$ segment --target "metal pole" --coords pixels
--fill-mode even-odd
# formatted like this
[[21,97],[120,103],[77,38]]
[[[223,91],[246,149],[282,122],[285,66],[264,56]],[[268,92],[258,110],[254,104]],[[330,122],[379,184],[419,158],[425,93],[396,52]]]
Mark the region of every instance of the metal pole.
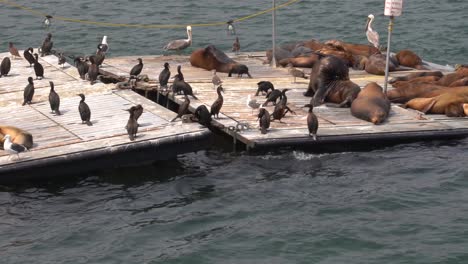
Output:
[[272,55],[271,66],[274,68],[276,68],[276,53],[275,55],[276,46],[275,42],[276,36],[276,0],[273,0],[273,4],[272,21]]
[[393,29],[394,21],[394,16],[390,16],[390,19],[388,27],[388,36],[387,45],[386,62],[385,75],[384,90],[385,95],[387,91],[388,78],[389,76],[389,68],[390,50],[391,38]]

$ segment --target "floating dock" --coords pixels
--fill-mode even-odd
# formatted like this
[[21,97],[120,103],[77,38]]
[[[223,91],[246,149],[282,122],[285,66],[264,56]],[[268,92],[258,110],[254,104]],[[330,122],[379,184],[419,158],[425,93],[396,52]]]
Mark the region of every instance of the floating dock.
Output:
[[[303,95],[308,86],[309,80],[297,78],[297,83],[292,83],[293,79],[286,68],[272,68],[264,63],[266,58],[264,52],[253,52],[255,53],[228,54],[231,58],[240,63],[247,65],[253,78],[243,77],[227,77],[226,73],[216,74],[223,80],[224,96],[224,102],[219,119],[213,120],[224,127],[223,132],[231,136],[234,143],[243,143],[247,149],[259,149],[267,147],[327,145],[333,143],[344,145],[352,143],[364,143],[389,141],[400,142],[407,140],[440,138],[468,136],[468,118],[450,118],[443,115],[428,115],[392,104],[390,115],[387,121],[379,125],[375,125],[352,116],[349,108],[338,108],[328,107],[324,105],[313,108],[319,120],[318,141],[314,140],[308,136],[307,121],[307,109],[302,107],[312,99]],[[145,64],[142,74],[147,74],[152,81],[148,83],[140,83],[140,89],[147,91],[160,92],[162,96],[166,95],[156,88],[159,73],[163,68],[164,62],[168,62],[171,67],[172,76],[177,73],[177,65],[181,65],[185,80],[190,84],[199,100],[191,100],[190,109],[192,113],[196,107],[202,104],[206,105],[208,110],[217,97],[216,91],[211,81],[213,73],[203,69],[192,67],[189,62],[189,56],[140,56]],[[288,95],[288,105],[297,115],[288,114],[282,119],[283,123],[276,121],[272,122],[267,134],[261,134],[258,128],[257,114],[258,110],[252,111],[247,105],[247,95],[261,103],[265,102],[265,96],[255,96],[258,81],[271,81],[277,89],[289,88]],[[126,75],[137,61],[135,56],[105,59],[106,70],[118,75]],[[369,74],[364,71],[358,71],[350,70],[350,77],[352,81],[363,87],[370,82],[376,82],[383,87],[384,77]],[[184,100],[183,96],[175,96],[169,95],[168,99],[180,105]],[[410,72],[392,72],[390,77],[405,75]],[[274,107],[270,104],[266,109],[272,114]],[[249,129],[237,129],[246,124]],[[450,67],[440,66],[440,70],[446,70]],[[307,74],[312,69],[303,69]]]
[[[50,55],[38,59],[44,68],[45,79],[34,80],[35,92],[31,105],[22,106],[23,98],[23,91],[29,76],[35,77],[34,71],[24,59],[12,59],[12,67],[8,76],[0,78],[0,125],[9,125],[18,127],[31,133],[34,139],[34,145],[32,149],[19,155],[19,161],[15,155],[10,156],[4,151],[0,151],[0,182],[16,181],[21,179],[55,175],[78,174],[84,171],[100,168],[126,166],[171,158],[179,154],[204,149],[211,134],[209,130],[195,123],[170,122],[177,114],[145,98],[130,90],[115,90],[115,84],[104,84],[99,82],[93,85],[86,81],[81,80],[75,67],[66,63],[64,68],[58,65],[57,57]],[[140,125],[136,140],[130,141],[125,128],[129,115],[125,110],[136,104],[142,104],[144,112],[138,121]],[[82,124],[78,110],[79,99],[78,93],[86,94],[86,103],[90,106],[92,127]],[[49,81],[54,81],[56,91],[61,97],[60,110],[62,115],[52,115],[48,100],[48,95],[50,90]],[[8,53],[1,53],[0,58],[11,55]]]

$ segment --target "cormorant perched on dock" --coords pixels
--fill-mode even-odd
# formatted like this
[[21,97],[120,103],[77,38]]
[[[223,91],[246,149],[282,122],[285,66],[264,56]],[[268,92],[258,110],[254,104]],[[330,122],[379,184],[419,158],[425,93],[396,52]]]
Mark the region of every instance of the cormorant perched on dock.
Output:
[[181,65],[178,65],[177,70],[179,77],[180,80],[184,81],[184,76],[182,72],[181,71]]
[[40,79],[44,78],[44,69],[41,63],[39,63],[38,58],[38,53],[34,54],[35,59],[34,68],[35,73],[36,77],[36,79],[39,79],[40,76]]
[[51,41],[52,35],[51,33],[48,33],[42,44],[41,48],[40,49],[41,57],[45,56],[50,54],[53,46],[53,42]]
[[282,92],[279,90],[273,88],[271,92],[267,93],[266,98],[268,99],[265,102],[262,106],[267,106],[269,102],[272,102],[274,106],[275,104],[276,106],[276,102],[278,98],[282,98]]
[[173,119],[170,121],[173,122],[178,118],[182,118],[182,117],[187,111],[189,107],[190,103],[190,101],[187,95],[185,93],[185,100],[179,107],[177,116]]
[[294,82],[292,83],[296,83],[296,77],[307,79],[307,77],[304,72],[293,67],[293,64],[290,63],[287,65],[289,74],[294,77]]
[[0,77],[5,76],[7,76],[11,68],[11,62],[9,58],[7,57],[5,57],[2,61],[0,65]]
[[[27,149],[25,146],[11,142],[11,136],[7,134],[4,137],[4,141],[3,146],[4,150],[11,155],[17,155],[19,161],[19,153],[26,151]],[[11,157],[7,158],[10,159],[10,158]]]
[[172,84],[173,93],[176,94],[180,94],[182,91],[185,95],[189,95],[191,96],[195,99],[198,100],[198,99],[193,93],[192,87],[186,82],[182,80],[180,80],[179,74],[176,74],[174,77],[173,86]]
[[206,106],[205,105],[201,105],[197,107],[194,113],[194,115],[198,120],[199,123],[204,126],[209,127],[211,126],[211,115]]
[[307,119],[307,123],[309,132],[309,136],[312,136],[314,140],[317,140],[317,136],[316,138],[319,123],[317,118],[313,111],[313,105],[311,104],[307,104],[303,106],[305,107],[309,107]]
[[9,51],[12,56],[12,59],[15,59],[15,57],[21,58],[20,54],[19,54],[18,50],[11,41],[10,43],[9,41]]
[[98,67],[101,66],[105,58],[105,52],[101,50],[102,46],[102,44],[99,44],[97,47],[98,50],[97,51],[95,56],[95,60]]
[[92,126],[92,124],[90,120],[91,114],[90,108],[89,107],[85,102],[85,95],[83,94],[78,94],[81,98],[78,109],[79,111],[82,122],[82,124],[85,123],[89,126]]
[[236,35],[236,38],[232,46],[232,51],[236,53],[234,54],[238,54],[240,50],[240,43],[238,38]]
[[64,53],[59,53],[58,60],[58,64],[59,66],[62,65],[62,69],[63,69],[66,62],[66,59],[64,55],[62,54]]
[[260,108],[258,116],[259,124],[260,129],[262,134],[266,134],[267,132],[267,130],[270,126],[270,115],[268,111],[264,108]]
[[24,50],[24,53],[23,54],[25,59],[29,62],[30,66],[30,67],[35,63],[35,59],[33,55],[33,48],[31,47],[27,48],[29,49]]
[[254,99],[251,99],[251,95],[249,93],[247,100],[247,104],[246,104],[249,108],[253,109],[252,110],[251,114],[253,114],[253,110],[259,108],[261,104],[256,101],[258,100]]
[[137,119],[137,122],[139,118],[142,114],[144,109],[143,108],[141,104],[137,104],[139,105],[134,106],[134,115],[136,121]]
[[107,42],[107,36],[103,36],[103,40],[102,38],[101,44],[98,45],[98,48],[97,53],[100,49],[100,51],[104,52],[104,55],[109,50],[109,46]]
[[23,105],[22,103],[23,107],[26,103],[31,104],[32,99],[34,94],[34,86],[33,79],[32,77],[28,77],[28,85],[25,87],[23,96],[24,98]]
[[285,93],[285,92],[290,89],[284,89],[282,92],[282,97],[279,103],[275,105],[274,111],[272,114],[272,119],[271,121],[277,120],[281,122],[283,122],[281,120],[286,114],[286,113],[290,112],[294,114],[296,113],[288,107],[287,104],[287,97]]
[[99,74],[99,70],[97,65],[95,61],[95,57],[91,56],[90,55],[89,59],[91,63],[91,65],[89,65],[88,72],[87,71],[88,76],[88,80],[89,80],[91,84],[94,84],[96,82],[98,74]]
[[130,72],[130,78],[132,78],[132,76],[136,78],[141,72],[143,68],[143,63],[141,58],[138,58],[139,63],[132,68]]
[[85,80],[85,77],[88,72],[89,66],[84,59],[85,58],[80,57],[76,57],[74,60],[75,65],[77,69],[81,79]]
[[213,75],[212,79],[213,87],[216,88],[214,87],[218,86],[222,84],[222,81],[219,76],[216,75],[216,69],[213,70]]
[[187,30],[188,39],[183,39],[173,40],[163,47],[164,50],[172,50],[179,51],[184,49],[188,47],[192,44],[192,30],[191,26],[187,26],[186,30]]
[[59,96],[54,89],[54,83],[51,81],[49,81],[50,86],[49,101],[52,112],[56,114],[57,115],[61,115],[60,111],[59,110],[60,102],[60,98]]
[[133,141],[135,140],[138,129],[138,125],[139,127],[136,117],[135,119],[135,115],[136,107],[132,106],[131,108],[126,110],[127,111],[130,113],[129,119],[126,126],[125,127],[129,136],[129,138],[132,142]]
[[164,65],[164,69],[160,72],[159,77],[159,81],[160,87],[167,87],[168,81],[170,77],[171,73],[169,69],[170,68],[169,63],[165,62]]
[[215,100],[211,107],[211,115],[215,117],[217,119],[219,119],[219,113],[221,108],[222,108],[224,100],[223,99],[222,92],[224,92],[224,90],[222,86],[220,84],[217,89],[218,98]]
[[274,88],[274,87],[272,83],[268,81],[261,81],[257,83],[258,88],[256,93],[255,96],[258,96],[261,91],[263,93],[261,94],[269,93],[267,92],[271,89],[273,92]]

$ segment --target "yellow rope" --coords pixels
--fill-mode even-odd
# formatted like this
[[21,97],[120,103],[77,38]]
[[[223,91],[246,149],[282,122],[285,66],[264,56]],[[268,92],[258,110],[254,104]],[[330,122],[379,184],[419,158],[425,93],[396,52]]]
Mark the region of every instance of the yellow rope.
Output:
[[[57,16],[54,16],[53,19],[68,22],[84,24],[101,26],[110,27],[119,27],[142,28],[183,28],[188,25],[176,24],[169,24],[165,25],[159,24],[131,24],[113,23],[94,21],[69,18]],[[253,18],[273,11],[290,5],[294,3],[301,1],[299,0],[291,0],[283,4],[279,5],[274,8],[270,8],[253,14],[232,20],[234,22],[238,22]],[[4,0],[0,0],[0,3],[23,10],[38,16],[44,17],[48,14],[20,5],[10,1]],[[189,24],[193,27],[208,27],[225,25],[226,21],[222,22]]]

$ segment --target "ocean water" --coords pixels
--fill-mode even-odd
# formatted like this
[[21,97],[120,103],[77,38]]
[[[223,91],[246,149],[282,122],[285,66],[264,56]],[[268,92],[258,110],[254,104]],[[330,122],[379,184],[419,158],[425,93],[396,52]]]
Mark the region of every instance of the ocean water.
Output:
[[[175,159],[136,168],[112,169],[82,175],[13,186],[0,186],[0,263],[431,263],[468,263],[468,232],[468,139],[422,142],[375,148],[371,150],[334,153],[314,153],[312,149],[304,151],[283,149],[259,154],[236,153],[215,148],[179,156]],[[56,1],[16,1],[22,5],[55,16],[116,23],[187,24],[225,21],[254,13],[270,7],[271,2],[261,0],[226,2],[209,0],[191,1],[92,1],[88,0]],[[428,1],[405,1],[403,16],[396,19],[392,50],[407,48],[414,50],[426,60],[442,64],[468,63],[467,0]],[[314,38],[324,40],[335,38],[351,42],[366,43],[364,31],[366,16],[370,13],[376,15],[375,27],[385,44],[387,19],[383,15],[383,1],[308,1],[304,0],[278,11],[278,43]],[[88,54],[93,52],[103,35],[107,35],[111,49],[110,56],[146,54],[160,54],[168,40],[185,37],[185,29],[141,29],[98,27],[54,20],[50,31],[54,36],[54,46],[70,54]],[[0,48],[12,40],[18,47],[39,46],[47,31],[41,25],[41,19],[27,12],[9,7],[0,2]],[[271,46],[271,15],[264,15],[239,23],[236,27],[244,51],[265,50]],[[228,51],[234,38],[227,35],[224,27],[193,27],[194,43],[192,49],[212,44]]]

